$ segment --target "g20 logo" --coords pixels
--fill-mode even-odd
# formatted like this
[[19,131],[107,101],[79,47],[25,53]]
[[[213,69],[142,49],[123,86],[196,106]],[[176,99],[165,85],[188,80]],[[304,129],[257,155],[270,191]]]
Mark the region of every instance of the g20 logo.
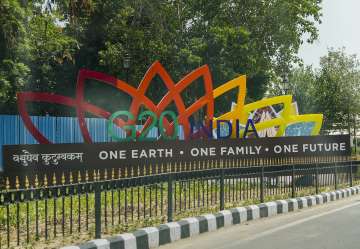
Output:
[[[52,93],[40,92],[23,92],[17,93],[17,98],[19,113],[27,129],[40,144],[49,144],[53,143],[34,123],[27,109],[27,103],[40,102],[51,104],[63,105],[75,109],[80,130],[85,143],[93,143],[86,120],[86,113],[90,113],[96,117],[108,120],[108,128],[110,136],[119,141],[140,140],[155,140],[159,138],[147,138],[148,132],[158,124],[160,139],[177,139],[180,124],[184,132],[184,139],[194,138],[194,129],[195,125],[191,123],[190,117],[200,109],[205,108],[206,121],[198,125],[206,137],[214,138],[214,129],[216,129],[216,138],[221,139],[231,137],[235,138],[246,137],[247,129],[252,126],[253,132],[257,136],[256,130],[260,131],[273,127],[279,127],[274,136],[285,136],[286,126],[297,123],[311,122],[315,124],[311,131],[311,135],[318,135],[321,128],[323,118],[322,114],[313,114],[299,115],[297,109],[292,106],[292,95],[281,96],[265,99],[245,105],[246,85],[246,76],[242,75],[221,85],[214,89],[210,70],[207,65],[202,66],[189,73],[176,83],[162,65],[157,60],[150,67],[137,87],[133,87],[126,82],[103,73],[84,69],[79,70],[76,86],[75,97],[71,97]],[[129,111],[121,111],[113,114],[105,109],[86,101],[84,97],[86,86],[88,80],[94,80],[110,86],[128,95],[132,98]],[[237,89],[236,105],[232,110],[217,117],[215,115],[215,99],[233,89]],[[274,119],[258,122],[254,125],[253,121],[249,119],[255,110],[277,104],[284,104],[283,108]],[[192,85],[198,79],[202,79],[205,91],[203,95],[188,106],[184,104],[181,93]],[[163,95],[160,102],[156,104],[145,95],[153,79],[158,76],[164,82],[168,91]],[[137,132],[133,124],[147,116],[149,117],[141,132]],[[127,134],[127,138],[121,138],[115,133],[113,123],[125,130]],[[165,110],[172,102],[176,106],[177,117],[174,112]],[[226,127],[229,132],[225,136],[218,128],[219,124]],[[141,106],[149,110],[137,116]],[[125,116],[131,122],[124,122],[118,117]],[[172,125],[167,119],[172,118]]]
[[[158,139],[157,137],[148,137],[149,132],[155,127],[159,127],[160,138],[166,140],[177,140],[180,127],[176,114],[172,111],[165,111],[161,113],[159,117],[152,111],[145,111],[141,113],[136,120],[133,114],[128,111],[117,111],[110,116],[107,125],[109,136],[114,140],[119,142],[130,141],[154,141]],[[226,139],[232,137],[234,126],[235,130],[236,138],[246,138],[248,133],[253,133],[255,137],[259,137],[254,124],[250,118],[243,129],[241,129],[239,120],[233,120],[233,122],[226,120],[216,120],[216,139]],[[206,126],[203,121],[196,124],[190,121],[190,138],[194,138],[197,135],[212,139],[214,138],[213,127],[213,120],[210,120]],[[114,124],[116,120],[125,116],[128,124],[124,125],[121,127],[126,134],[123,138],[117,135],[114,129]],[[165,117],[170,117],[173,123],[172,135],[169,135],[164,125],[164,121]],[[150,124],[144,126],[141,132],[136,131],[136,121],[142,121],[147,116],[147,120],[151,120]],[[227,134],[223,135],[222,128],[226,128]]]
[[[157,115],[151,111],[145,111],[141,113],[138,117],[138,121],[142,120],[146,117],[150,118],[151,122],[150,125],[146,126],[138,136],[137,130],[136,129],[136,125],[125,125],[121,127],[128,135],[124,137],[120,137],[115,134],[113,124],[116,119],[121,116],[126,116],[128,121],[135,121],[134,116],[131,112],[127,111],[117,111],[111,115],[108,121],[108,132],[110,137],[117,141],[135,141],[133,140],[142,141],[153,141],[158,139],[154,137],[146,137],[152,129],[158,125],[160,132],[161,138],[168,140],[173,140],[177,139],[178,134],[179,130],[179,124],[175,112],[171,111],[166,111],[162,112],[158,119]],[[173,121],[173,134],[170,136],[167,135],[166,130],[163,124],[164,118],[168,115]]]

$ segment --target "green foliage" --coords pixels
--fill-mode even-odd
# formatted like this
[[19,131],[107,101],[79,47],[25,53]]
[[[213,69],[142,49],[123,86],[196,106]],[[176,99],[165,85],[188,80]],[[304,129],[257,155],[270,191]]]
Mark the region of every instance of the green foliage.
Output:
[[[327,55],[321,58],[320,63],[320,68],[316,69],[309,67],[301,67],[293,69],[289,75],[288,89],[289,93],[293,95],[298,104],[300,113],[320,113],[324,114],[323,131],[325,133],[331,130],[347,130],[351,126],[353,121],[360,112],[360,63],[355,55],[347,55],[344,49],[330,49]],[[273,96],[280,95],[285,93],[284,88],[285,83],[278,79],[269,88],[269,95]]]
[[26,12],[19,3],[18,1],[10,0],[4,0],[0,2],[0,83],[0,110],[6,113],[15,111],[16,92],[23,88],[27,81],[30,71],[27,65],[25,64],[26,60],[26,55],[25,24],[24,26]]
[[312,67],[308,66],[303,66],[294,68],[288,76],[289,77],[288,82],[284,82],[284,79],[280,78],[274,80],[272,84],[268,88],[268,96],[277,96],[287,94],[292,94],[294,101],[296,101],[298,105],[299,111],[301,114],[314,113],[317,111],[316,104],[315,89],[317,85],[317,77],[316,73]]
[[21,89],[25,84],[25,80],[30,71],[27,66],[22,63],[17,63],[8,59],[2,61],[0,68],[0,101],[4,103],[9,102],[15,102],[15,93],[17,89]]
[[[3,106],[0,110],[4,112],[4,106],[14,108],[16,91],[25,89],[53,92],[73,96],[77,70],[84,68],[101,71],[122,79],[129,79],[129,83],[134,86],[138,85],[147,69],[156,60],[160,60],[176,81],[192,70],[204,64],[209,64],[215,87],[241,74],[248,74],[248,101],[256,100],[262,97],[270,80],[288,70],[292,64],[298,62],[297,54],[303,35],[308,36],[311,43],[317,36],[315,22],[320,22],[320,0],[289,1],[285,0],[241,0],[237,1],[219,0],[162,1],[139,0],[134,1],[124,0],[119,1],[109,0],[36,0],[28,1],[4,0],[0,3],[1,16],[0,21],[0,49],[5,52],[0,54],[0,63],[5,59],[13,60],[13,67],[23,74],[8,79],[8,75],[14,75],[7,66],[0,65],[0,81],[4,82],[0,88],[0,102]],[[129,55],[131,59],[129,71],[124,69],[123,61]],[[98,86],[93,85],[90,92],[101,102],[101,96],[96,96]],[[157,100],[162,92],[154,91],[148,96]],[[185,101],[191,102],[194,94],[186,94]],[[52,113],[58,114],[62,113],[57,107],[53,107]],[[224,102],[220,109],[228,109],[230,104]],[[198,92],[203,90],[200,83],[193,91]],[[108,103],[114,109],[118,108],[119,103]],[[34,108],[34,112],[41,113],[46,111]],[[20,70],[16,63],[20,63],[24,70]]]
[[358,115],[360,110],[360,63],[355,55],[346,55],[344,49],[336,50],[331,49],[326,57],[321,58],[320,65],[321,68],[318,74],[317,82],[317,86],[315,89],[317,111],[324,113],[325,119],[325,129],[335,127],[339,129],[345,129],[349,127],[355,115]]

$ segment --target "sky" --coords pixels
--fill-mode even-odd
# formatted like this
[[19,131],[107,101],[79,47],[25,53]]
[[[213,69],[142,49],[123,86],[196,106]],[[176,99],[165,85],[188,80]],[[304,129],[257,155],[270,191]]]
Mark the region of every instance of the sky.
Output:
[[322,6],[323,10],[322,23],[318,25],[319,33],[319,39],[312,44],[305,44],[300,48],[299,55],[304,61],[305,65],[312,65],[318,68],[320,57],[326,55],[329,47],[338,48],[344,47],[347,54],[357,54],[358,58],[360,58],[360,0],[323,0]]

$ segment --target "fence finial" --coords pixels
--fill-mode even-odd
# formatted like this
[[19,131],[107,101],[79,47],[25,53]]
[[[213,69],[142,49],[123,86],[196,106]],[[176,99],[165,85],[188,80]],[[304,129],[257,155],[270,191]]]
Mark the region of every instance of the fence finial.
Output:
[[27,190],[30,186],[30,183],[28,177],[29,176],[25,176],[25,187]]
[[9,177],[6,177],[6,190],[9,190],[10,188],[10,182]]
[[45,173],[44,178],[44,186],[47,187],[48,185],[47,176]]
[[19,189],[20,187],[19,177],[17,175],[16,177],[16,184],[15,185],[16,189]]
[[97,174],[95,168],[93,171],[93,181],[96,181],[97,179]]
[[52,180],[52,185],[56,185],[57,183],[56,175],[54,172]]
[[105,169],[104,174],[104,180],[107,180],[108,178],[108,174],[107,169]]
[[38,188],[39,186],[39,181],[37,173],[35,176],[35,188]]
[[71,170],[70,175],[70,180],[69,178],[71,185],[74,181],[73,180],[73,172]]
[[61,181],[62,185],[64,185],[66,180],[65,177],[64,171],[62,174]]

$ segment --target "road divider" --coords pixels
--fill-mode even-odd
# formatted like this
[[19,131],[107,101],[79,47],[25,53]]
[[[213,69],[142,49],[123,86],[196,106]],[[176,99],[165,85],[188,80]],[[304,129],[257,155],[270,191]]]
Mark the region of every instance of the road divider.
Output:
[[242,207],[235,208],[221,211],[215,214],[208,214],[200,216],[183,219],[179,221],[163,224],[158,227],[151,227],[140,229],[132,233],[128,233],[117,235],[104,239],[93,240],[78,246],[66,246],[59,249],[149,249],[154,248],[183,239],[193,237],[206,232],[212,232],[222,228],[243,223],[249,221],[295,211],[323,204],[356,195],[360,193],[360,186],[356,186],[340,190],[309,196],[275,201]]

